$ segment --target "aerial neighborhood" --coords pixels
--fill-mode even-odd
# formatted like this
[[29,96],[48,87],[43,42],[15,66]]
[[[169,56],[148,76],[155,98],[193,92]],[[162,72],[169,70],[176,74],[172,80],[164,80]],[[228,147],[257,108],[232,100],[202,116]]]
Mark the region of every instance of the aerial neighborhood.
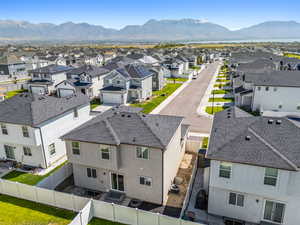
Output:
[[55,211],[54,215],[64,211],[64,217],[49,224],[72,225],[108,224],[100,221],[112,221],[109,224],[158,225],[300,225],[300,46],[278,44],[229,46],[158,44],[154,46],[121,47],[77,45],[33,46],[0,46],[0,195],[30,204],[34,204]]

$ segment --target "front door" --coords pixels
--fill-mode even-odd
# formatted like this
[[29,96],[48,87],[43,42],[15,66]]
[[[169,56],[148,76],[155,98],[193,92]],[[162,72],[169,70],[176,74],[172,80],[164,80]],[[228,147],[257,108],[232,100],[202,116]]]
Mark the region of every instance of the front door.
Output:
[[111,173],[111,187],[114,191],[115,190],[119,191],[124,192],[124,176],[119,174],[113,173]]
[[14,149],[16,148],[8,145],[4,145],[6,156],[7,159],[15,160],[15,156]]

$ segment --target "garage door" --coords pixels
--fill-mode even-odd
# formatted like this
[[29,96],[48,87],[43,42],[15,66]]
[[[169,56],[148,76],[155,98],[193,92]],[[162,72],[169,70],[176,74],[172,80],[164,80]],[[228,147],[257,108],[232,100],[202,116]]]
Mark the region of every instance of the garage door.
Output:
[[44,87],[38,86],[31,86],[31,89],[32,93],[37,94],[45,94],[45,92],[46,92]]
[[74,90],[70,89],[58,89],[59,95],[61,97],[65,97],[70,96],[74,94]]
[[103,93],[103,103],[110,104],[123,104],[122,99],[122,94],[116,93]]

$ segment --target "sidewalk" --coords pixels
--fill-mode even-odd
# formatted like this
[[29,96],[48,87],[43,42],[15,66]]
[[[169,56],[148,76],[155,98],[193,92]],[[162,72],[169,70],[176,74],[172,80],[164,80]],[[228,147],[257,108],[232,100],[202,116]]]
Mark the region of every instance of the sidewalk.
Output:
[[[190,75],[188,81],[187,81],[180,86],[176,91],[156,107],[150,114],[157,114],[165,107],[178,95],[192,82],[192,75]],[[199,72],[199,76],[203,70],[204,70],[205,66],[201,66],[201,68]]]
[[210,96],[211,98],[211,91],[215,89],[214,86],[218,75],[221,68],[221,64],[220,64],[217,69],[214,75],[209,84],[205,93],[197,110],[197,113],[202,116],[208,117],[209,118],[213,118],[213,115],[207,114],[205,110],[208,105]]

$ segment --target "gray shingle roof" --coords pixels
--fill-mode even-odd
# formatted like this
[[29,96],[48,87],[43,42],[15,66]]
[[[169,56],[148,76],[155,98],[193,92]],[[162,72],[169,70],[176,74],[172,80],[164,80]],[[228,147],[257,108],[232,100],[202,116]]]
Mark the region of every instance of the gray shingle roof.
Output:
[[59,98],[51,96],[42,96],[29,93],[24,93],[15,96],[0,103],[0,122],[16,124],[26,125],[34,127],[38,126],[42,123],[48,120],[80,106],[89,104],[89,100],[88,97],[82,94],[78,93],[72,96],[64,98]]
[[111,110],[100,115],[76,129],[63,136],[62,138],[68,140],[72,140],[95,143],[116,145],[123,144],[131,144],[165,149],[171,140],[179,126],[182,124],[183,117],[144,114],[135,112],[130,112],[121,109],[117,110]]
[[[281,124],[277,124],[276,122],[279,118],[260,117],[255,117],[235,107],[234,107],[215,114],[211,135],[207,157],[211,159],[261,166],[266,167],[270,167],[288,170],[295,170],[300,167],[300,152],[299,148],[300,142],[300,128],[293,123],[289,118],[280,118]],[[270,119],[274,120],[272,124],[268,123]],[[245,140],[248,135],[251,140]]]
[[63,72],[65,72],[69,71],[73,69],[72,67],[57,65],[49,65],[44,67],[38,68],[34,70],[29,71],[29,72],[34,73],[43,74],[47,74],[51,75]]

